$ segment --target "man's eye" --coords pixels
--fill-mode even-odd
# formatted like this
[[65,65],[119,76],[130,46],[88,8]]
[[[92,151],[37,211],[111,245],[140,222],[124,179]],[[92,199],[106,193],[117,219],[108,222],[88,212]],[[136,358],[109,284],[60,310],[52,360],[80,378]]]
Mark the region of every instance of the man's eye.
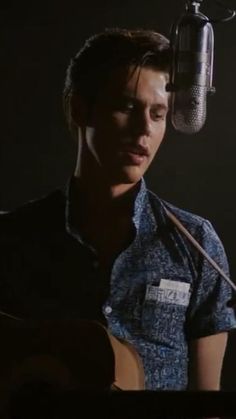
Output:
[[125,108],[128,110],[133,110],[134,108],[134,104],[130,102],[130,103],[125,104]]
[[166,113],[158,111],[152,111],[151,114],[152,119],[156,121],[159,120],[164,120],[166,116]]
[[154,114],[154,118],[157,120],[161,120],[160,119],[162,120],[166,117],[162,114]]
[[122,102],[118,104],[118,108],[121,112],[125,112],[128,113],[133,111],[134,109],[134,103],[132,102]]

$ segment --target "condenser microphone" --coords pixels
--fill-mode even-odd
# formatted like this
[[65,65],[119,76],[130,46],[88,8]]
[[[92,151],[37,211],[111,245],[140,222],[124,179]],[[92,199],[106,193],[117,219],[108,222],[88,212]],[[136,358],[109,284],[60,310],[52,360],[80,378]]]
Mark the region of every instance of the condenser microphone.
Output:
[[169,89],[172,93],[171,120],[174,127],[177,131],[186,134],[194,134],[201,130],[205,123],[207,111],[207,96],[209,92],[213,93],[215,90],[212,85],[214,46],[214,35],[212,26],[208,18],[199,11],[200,3],[204,0],[186,1],[186,10],[172,27],[171,42],[173,57],[170,79]]

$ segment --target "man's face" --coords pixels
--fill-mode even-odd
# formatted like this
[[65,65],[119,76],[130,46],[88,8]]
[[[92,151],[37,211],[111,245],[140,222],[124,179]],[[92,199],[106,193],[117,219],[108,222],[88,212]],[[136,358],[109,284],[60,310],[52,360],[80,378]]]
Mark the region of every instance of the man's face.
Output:
[[90,151],[100,167],[104,172],[111,184],[117,184],[121,183],[128,184],[133,184],[139,181],[148,168],[156,153],[161,143],[165,132],[166,124],[166,117],[168,109],[168,94],[166,91],[166,85],[168,81],[168,75],[163,72],[154,70],[150,68],[138,68],[134,72],[134,68],[116,70],[103,90],[99,95],[93,108],[92,117],[89,125],[92,127],[86,141]]

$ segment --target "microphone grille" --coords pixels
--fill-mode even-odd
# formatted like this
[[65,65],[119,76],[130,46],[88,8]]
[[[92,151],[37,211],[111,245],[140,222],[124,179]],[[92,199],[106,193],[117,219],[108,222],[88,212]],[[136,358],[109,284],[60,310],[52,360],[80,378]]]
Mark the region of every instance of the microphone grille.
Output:
[[173,125],[176,130],[186,134],[193,134],[198,132],[203,126],[205,122],[206,118],[206,99],[208,88],[204,86],[194,85],[184,90],[180,90],[173,93],[172,102],[172,109],[171,120]]

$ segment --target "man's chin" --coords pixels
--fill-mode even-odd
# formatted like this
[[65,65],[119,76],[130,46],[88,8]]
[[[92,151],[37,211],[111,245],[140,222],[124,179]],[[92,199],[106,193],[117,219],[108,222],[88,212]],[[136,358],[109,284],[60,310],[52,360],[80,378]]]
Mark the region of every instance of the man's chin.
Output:
[[123,170],[123,171],[116,175],[114,178],[115,183],[126,184],[134,184],[138,183],[141,179],[144,173],[143,171],[137,170]]

